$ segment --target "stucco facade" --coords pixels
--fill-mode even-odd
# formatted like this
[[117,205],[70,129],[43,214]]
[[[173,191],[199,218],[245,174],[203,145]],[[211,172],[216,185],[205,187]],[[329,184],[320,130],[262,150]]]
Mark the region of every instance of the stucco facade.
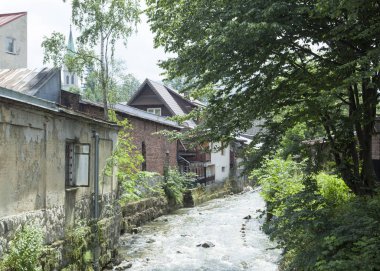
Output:
[[[15,97],[10,98],[6,97],[0,91],[0,158],[0,211],[0,256],[18,226],[27,223],[38,224],[45,233],[45,243],[51,243],[64,237],[67,227],[81,220],[87,220],[93,217],[94,202],[93,198],[94,186],[94,178],[95,144],[93,136],[93,130],[100,135],[99,150],[99,168],[102,169],[116,144],[118,127],[109,123],[97,121],[69,110],[60,108],[51,103],[31,97],[25,101],[21,101],[16,98],[27,96],[19,94]],[[67,186],[67,142],[75,142],[79,144],[88,144],[89,148],[88,178],[89,182],[87,187]],[[104,206],[106,198],[109,204],[114,199],[117,189],[117,179],[113,176],[100,178],[100,205]],[[118,229],[118,223],[114,226]],[[35,101],[41,103],[36,105]]]
[[230,145],[229,145],[224,148],[220,150],[217,149],[220,148],[220,143],[212,143],[211,152],[211,163],[215,165],[215,181],[218,182],[226,180],[229,177],[230,173]]
[[0,14],[0,19],[7,16],[12,18],[8,20],[4,20],[4,24],[0,22],[0,69],[4,69],[27,68],[27,15],[25,11],[21,13],[11,14]]

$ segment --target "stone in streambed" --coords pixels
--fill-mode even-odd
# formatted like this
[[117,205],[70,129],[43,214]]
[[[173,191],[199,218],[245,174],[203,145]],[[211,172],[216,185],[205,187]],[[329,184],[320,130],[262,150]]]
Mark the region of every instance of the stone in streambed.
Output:
[[207,242],[200,244],[197,245],[197,247],[201,247],[206,248],[214,247],[215,246],[212,242],[208,241]]

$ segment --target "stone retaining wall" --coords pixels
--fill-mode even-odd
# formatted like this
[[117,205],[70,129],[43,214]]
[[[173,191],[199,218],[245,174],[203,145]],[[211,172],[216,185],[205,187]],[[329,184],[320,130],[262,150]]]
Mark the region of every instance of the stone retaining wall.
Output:
[[202,185],[196,188],[187,190],[184,195],[184,207],[193,207],[200,204],[205,202],[216,198],[220,198],[231,193],[240,193],[243,189],[243,185],[242,181],[231,179],[233,180],[228,180],[224,182],[216,183],[211,184],[206,186]]
[[152,197],[150,198],[144,199],[140,201],[136,202],[129,203],[122,207],[122,227],[121,225],[122,232],[131,232],[133,228],[135,228],[164,214],[168,213],[170,208],[167,199],[164,197]]

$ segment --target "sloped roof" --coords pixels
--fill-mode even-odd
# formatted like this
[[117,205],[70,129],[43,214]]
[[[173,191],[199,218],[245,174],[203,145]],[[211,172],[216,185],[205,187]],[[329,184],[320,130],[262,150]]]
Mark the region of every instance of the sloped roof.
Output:
[[19,13],[14,13],[0,14],[0,27],[13,21],[23,16],[27,15],[27,12],[17,12]]
[[[133,101],[139,94],[142,90],[145,85],[148,84],[151,88],[162,101],[173,115],[180,116],[182,116],[187,115],[186,114],[175,100],[172,95],[171,92],[175,93],[180,97],[185,100],[191,102],[180,95],[173,90],[166,86],[157,82],[153,81],[149,79],[146,79],[140,86],[139,88],[131,98],[128,103],[129,106]],[[191,127],[189,128],[193,128],[197,125],[191,120],[184,122],[186,126]]]
[[120,103],[113,106],[115,110],[129,115],[148,120],[176,128],[182,128],[176,122],[169,120],[164,117],[152,114],[147,112],[130,106],[122,103]]
[[22,68],[20,69],[0,69],[0,87],[6,88],[15,91],[30,95],[34,95],[56,72],[56,68],[49,68],[33,69],[33,70]]

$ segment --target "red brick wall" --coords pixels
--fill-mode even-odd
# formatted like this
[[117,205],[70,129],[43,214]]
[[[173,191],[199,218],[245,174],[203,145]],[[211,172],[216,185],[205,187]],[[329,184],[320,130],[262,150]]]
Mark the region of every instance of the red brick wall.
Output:
[[[169,167],[177,167],[177,142],[170,142],[165,136],[154,134],[155,132],[163,130],[175,130],[175,128],[157,123],[152,121],[146,120],[123,114],[120,118],[127,118],[132,125],[132,133],[133,143],[141,153],[142,146],[142,142],[145,142],[146,150],[146,170],[163,174],[167,152],[169,157]],[[67,94],[64,101],[66,106],[72,106],[78,103],[77,110],[85,113],[97,118],[103,118],[103,108],[96,105],[85,103],[81,103],[75,100],[76,96]]]
[[145,142],[146,150],[146,170],[156,172],[163,174],[165,164],[166,154],[168,151],[169,159],[169,166],[173,167],[177,167],[177,142],[170,142],[165,136],[161,135],[153,134],[162,130],[173,130],[174,128],[150,121],[144,120],[137,118],[131,117],[127,117],[133,128],[132,133],[133,142],[140,152],[142,148],[142,142]]

